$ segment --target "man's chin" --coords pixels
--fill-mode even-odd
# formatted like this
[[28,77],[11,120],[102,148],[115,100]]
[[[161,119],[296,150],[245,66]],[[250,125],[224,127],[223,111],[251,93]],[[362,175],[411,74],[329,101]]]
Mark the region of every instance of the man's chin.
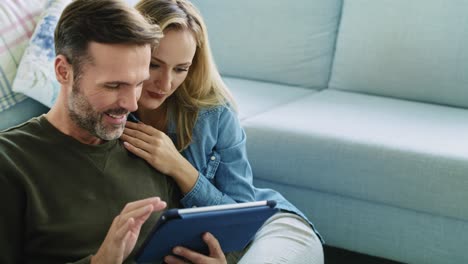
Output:
[[112,129],[107,129],[103,130],[101,129],[97,129],[96,133],[98,138],[108,141],[118,139],[123,133],[123,128],[114,129],[116,128]]

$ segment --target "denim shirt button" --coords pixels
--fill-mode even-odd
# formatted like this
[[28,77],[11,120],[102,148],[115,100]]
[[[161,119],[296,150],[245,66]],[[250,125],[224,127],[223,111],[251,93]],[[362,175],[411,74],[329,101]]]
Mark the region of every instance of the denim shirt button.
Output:
[[213,161],[217,158],[215,156],[211,156],[211,160]]

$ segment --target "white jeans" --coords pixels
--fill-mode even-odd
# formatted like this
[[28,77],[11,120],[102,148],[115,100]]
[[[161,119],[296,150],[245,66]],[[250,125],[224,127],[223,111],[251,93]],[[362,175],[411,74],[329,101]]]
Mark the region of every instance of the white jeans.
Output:
[[255,236],[251,244],[243,252],[235,252],[227,254],[228,263],[255,264],[295,263],[300,264],[323,264],[324,260],[322,244],[308,223],[303,219],[295,214],[284,212],[279,212],[268,219]]

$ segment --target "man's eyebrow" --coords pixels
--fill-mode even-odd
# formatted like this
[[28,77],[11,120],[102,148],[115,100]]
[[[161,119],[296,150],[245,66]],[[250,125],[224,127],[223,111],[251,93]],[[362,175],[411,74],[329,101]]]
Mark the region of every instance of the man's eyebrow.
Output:
[[123,81],[105,81],[101,83],[106,84],[111,84],[126,85],[130,85],[130,83]]
[[[167,64],[166,62],[162,60],[155,57],[152,57],[152,60],[156,60],[158,62],[163,64]],[[177,66],[189,66],[193,63],[190,62],[186,62],[186,63],[177,64]]]
[[[103,82],[104,86],[106,84],[110,84],[114,85],[118,84],[119,85],[131,85],[133,84],[124,81],[120,81],[116,80],[118,81],[107,81]],[[139,85],[143,83],[144,81],[149,80],[150,76],[146,76],[144,79],[137,83],[137,85]]]

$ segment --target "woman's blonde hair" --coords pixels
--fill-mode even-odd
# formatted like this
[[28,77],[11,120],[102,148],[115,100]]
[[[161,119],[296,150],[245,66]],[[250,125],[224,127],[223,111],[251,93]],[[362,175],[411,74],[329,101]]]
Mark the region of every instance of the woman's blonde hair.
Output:
[[186,0],[142,0],[136,5],[136,9],[151,22],[160,26],[163,31],[172,30],[189,30],[193,33],[197,45],[195,54],[189,71],[185,80],[177,90],[166,101],[169,110],[176,120],[177,141],[176,145],[180,152],[192,142],[193,130],[198,114],[200,108],[211,107],[221,105],[228,105],[232,108],[236,108],[234,100],[231,94],[222,80],[214,62],[209,45],[206,26],[200,13],[194,5]]

